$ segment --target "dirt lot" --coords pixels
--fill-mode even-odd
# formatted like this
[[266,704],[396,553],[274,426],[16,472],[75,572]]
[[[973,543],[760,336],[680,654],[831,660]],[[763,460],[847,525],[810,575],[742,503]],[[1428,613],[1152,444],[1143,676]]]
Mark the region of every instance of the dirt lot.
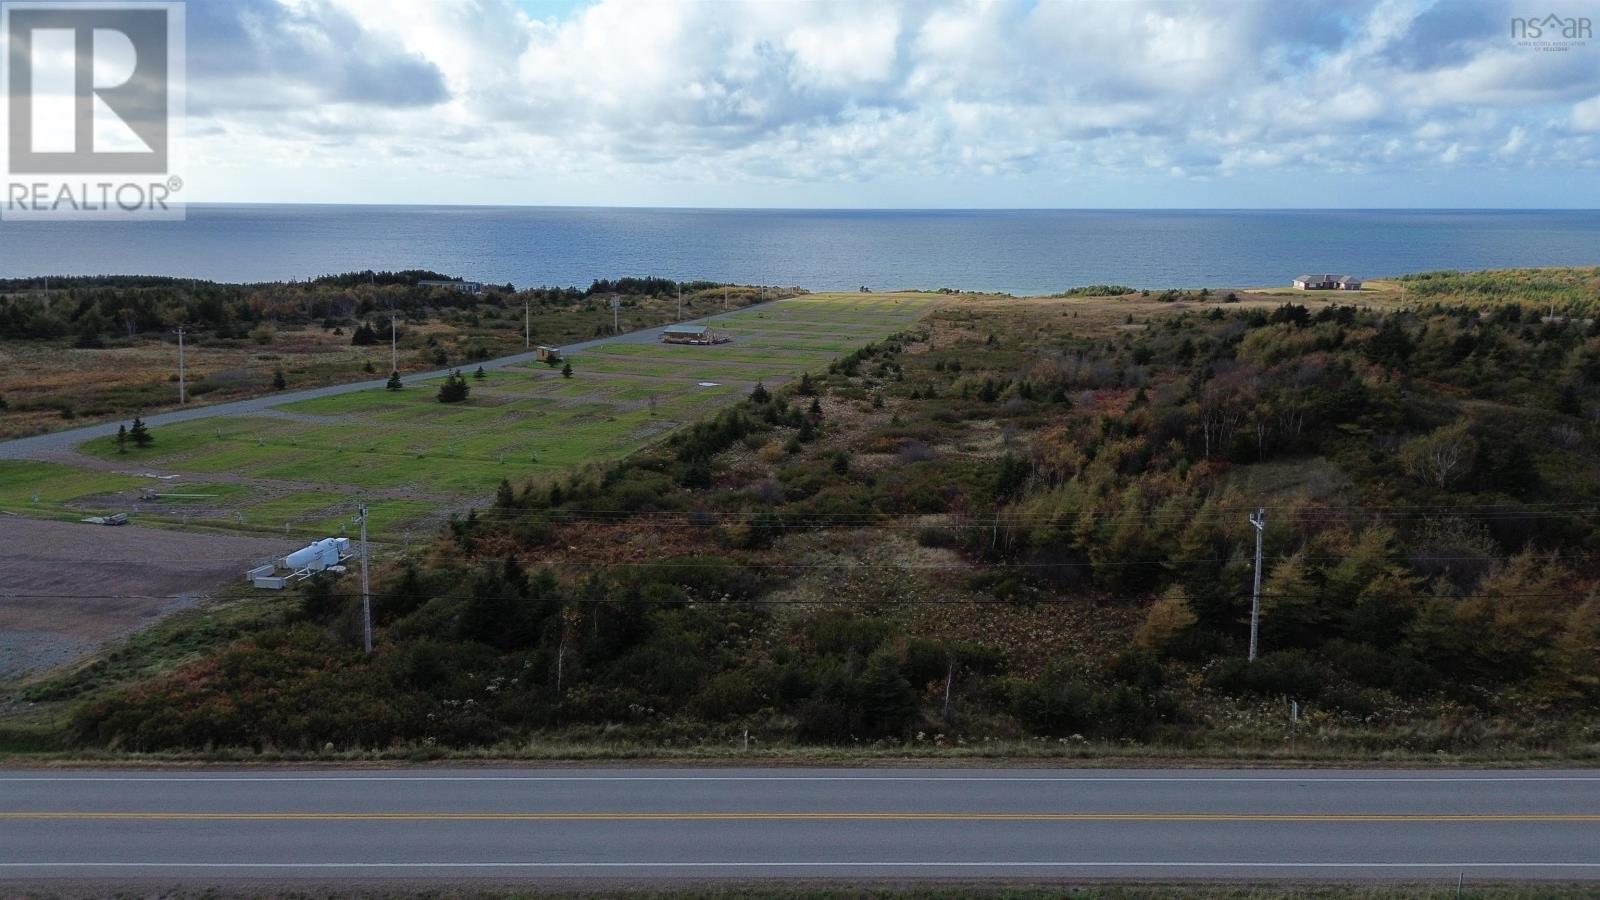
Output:
[[132,526],[114,527],[29,519],[0,515],[0,679],[66,662],[187,605],[225,581],[239,579],[250,565],[295,548],[295,543],[280,539],[185,533]]

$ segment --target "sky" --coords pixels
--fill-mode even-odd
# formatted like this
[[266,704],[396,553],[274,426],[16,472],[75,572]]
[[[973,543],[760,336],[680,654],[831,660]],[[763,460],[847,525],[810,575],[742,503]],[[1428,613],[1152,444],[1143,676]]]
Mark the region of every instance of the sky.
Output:
[[1600,16],[1600,6],[1556,0],[1225,0],[1187,3],[1056,0],[769,0],[189,0],[187,180],[190,201],[830,208],[1600,207],[1600,44],[1592,36],[1572,47],[1528,46],[1511,35],[1511,17]]

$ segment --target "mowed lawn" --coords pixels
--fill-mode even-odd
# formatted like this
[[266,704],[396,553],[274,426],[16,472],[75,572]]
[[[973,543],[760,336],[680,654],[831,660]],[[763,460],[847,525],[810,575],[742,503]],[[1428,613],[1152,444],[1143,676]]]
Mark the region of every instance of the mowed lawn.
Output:
[[[368,501],[373,531],[395,539],[446,513],[484,502],[502,479],[518,480],[620,458],[749,393],[758,380],[774,387],[913,323],[939,301],[930,295],[810,295],[735,313],[715,323],[733,341],[708,348],[632,342],[625,337],[571,356],[572,379],[545,365],[505,368],[476,378],[464,367],[472,392],[465,403],[438,403],[438,381],[409,380],[402,392],[366,391],[283,405],[260,415],[214,418],[157,429],[153,447],[120,453],[111,439],[93,440],[79,449],[119,471],[91,473],[60,466],[0,461],[0,509],[54,516],[127,510],[143,521],[315,536],[347,526],[356,498]],[[139,501],[139,487],[195,496]]]

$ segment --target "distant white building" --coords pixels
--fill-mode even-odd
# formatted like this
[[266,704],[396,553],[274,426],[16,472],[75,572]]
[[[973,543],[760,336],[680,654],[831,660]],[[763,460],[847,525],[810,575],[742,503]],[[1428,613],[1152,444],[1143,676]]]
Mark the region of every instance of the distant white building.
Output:
[[442,287],[465,293],[477,294],[482,292],[483,286],[481,282],[453,279],[455,280],[418,280],[417,285],[423,287]]
[[1348,275],[1322,274],[1298,276],[1293,282],[1294,287],[1307,290],[1360,290],[1362,286],[1362,280]]

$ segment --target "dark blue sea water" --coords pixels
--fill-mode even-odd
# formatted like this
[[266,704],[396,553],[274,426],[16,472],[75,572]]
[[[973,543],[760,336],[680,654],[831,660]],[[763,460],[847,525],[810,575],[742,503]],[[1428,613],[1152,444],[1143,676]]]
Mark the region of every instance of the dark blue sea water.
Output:
[[1371,277],[1425,270],[1600,264],[1600,211],[846,211],[253,205],[190,207],[187,221],[175,223],[0,223],[0,277],[74,274],[157,274],[231,281],[288,280],[351,270],[425,268],[495,283],[586,286],[595,277],[646,274],[832,289],[958,288],[1042,294],[1089,283],[1121,283],[1143,288],[1282,285],[1301,272],[1325,271]]

